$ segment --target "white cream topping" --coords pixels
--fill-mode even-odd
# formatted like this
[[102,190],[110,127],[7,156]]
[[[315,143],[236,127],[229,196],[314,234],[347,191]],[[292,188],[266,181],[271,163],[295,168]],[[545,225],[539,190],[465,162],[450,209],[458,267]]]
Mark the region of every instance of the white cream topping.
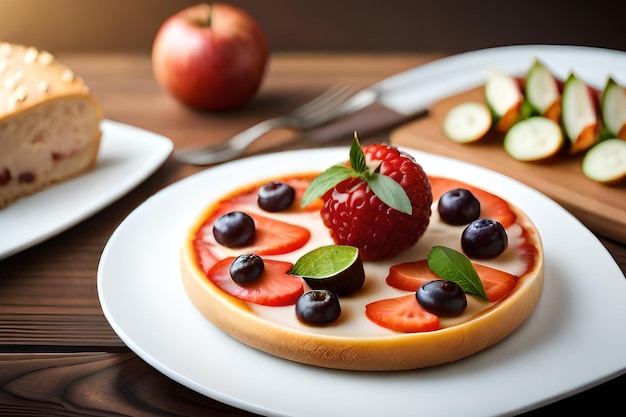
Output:
[[[447,225],[439,219],[436,202],[434,202],[429,227],[418,243],[392,260],[373,262],[364,262],[366,277],[364,286],[354,294],[340,299],[342,312],[340,318],[331,325],[317,327],[305,324],[296,319],[295,306],[271,307],[248,303],[253,312],[259,316],[278,325],[310,333],[348,337],[376,337],[397,333],[374,324],[365,316],[365,305],[374,301],[411,294],[411,292],[396,289],[387,285],[385,281],[391,265],[425,259],[431,248],[436,245],[446,246],[461,251],[460,239],[464,226],[455,226]],[[307,228],[311,233],[311,237],[305,246],[288,254],[275,256],[275,259],[285,260],[294,263],[304,254],[321,246],[333,244],[330,234],[321,219],[319,212],[279,213],[267,213],[256,207],[246,206],[247,211],[255,211],[264,216],[270,216],[279,220]],[[521,275],[528,267],[515,250],[523,243],[522,228],[519,224],[514,224],[507,229],[509,244],[507,250],[497,258],[478,262],[515,275]],[[454,318],[440,318],[441,327],[449,327],[469,320],[493,305],[468,294],[468,306],[462,315]],[[205,240],[211,243],[217,255],[221,257],[236,256],[242,252],[224,247],[216,243],[212,235],[207,233]]]

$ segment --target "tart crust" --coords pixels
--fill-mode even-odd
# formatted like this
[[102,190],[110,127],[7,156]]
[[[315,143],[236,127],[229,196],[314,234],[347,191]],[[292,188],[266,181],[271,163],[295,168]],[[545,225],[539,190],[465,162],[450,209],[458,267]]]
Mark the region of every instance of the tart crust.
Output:
[[206,318],[223,331],[243,343],[272,355],[296,362],[333,369],[364,371],[388,371],[424,368],[456,361],[481,351],[503,340],[524,323],[534,310],[541,296],[544,278],[544,257],[540,236],[535,226],[523,211],[509,203],[517,218],[517,223],[524,227],[526,242],[537,248],[534,262],[518,280],[515,290],[504,299],[468,321],[435,331],[406,334],[402,333],[362,337],[346,337],[300,330],[275,323],[259,316],[243,301],[226,293],[207,278],[199,264],[193,243],[199,223],[190,229],[181,252],[181,270],[184,287],[192,303]]

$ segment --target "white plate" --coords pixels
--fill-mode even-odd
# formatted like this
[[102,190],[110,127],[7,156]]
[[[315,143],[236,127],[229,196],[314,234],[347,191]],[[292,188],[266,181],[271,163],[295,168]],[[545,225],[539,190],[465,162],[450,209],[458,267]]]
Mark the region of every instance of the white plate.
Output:
[[538,306],[527,322],[509,338],[487,350],[462,361],[426,370],[374,373],[329,370],[295,363],[268,355],[239,343],[216,328],[196,310],[185,294],[179,270],[179,254],[184,237],[192,222],[208,203],[232,189],[263,177],[310,170],[320,170],[347,158],[348,147],[286,152],[259,156],[229,163],[198,173],[156,193],[127,217],[111,237],[104,250],[98,272],[98,291],[104,314],[120,338],[140,357],[167,376],[200,393],[244,410],[267,415],[310,417],[340,416],[344,417],[437,415],[486,416],[522,412],[567,396],[626,372],[626,333],[615,328],[626,315],[626,280],[611,256],[588,229],[556,203],[526,186],[485,169],[439,156],[411,151],[428,173],[460,178],[480,185],[507,198],[524,209],[536,223],[544,242],[546,263],[545,288]]
[[172,152],[173,144],[169,139],[151,132],[131,126],[103,119],[101,126],[103,133],[100,151],[94,169],[74,179],[54,185],[38,193],[19,200],[0,211],[0,260],[43,241],[71,227],[102,209],[128,192],[153,173]]
[[603,89],[609,75],[621,85],[626,85],[626,52],[592,47],[545,45],[522,45],[518,46],[497,47],[469,52],[440,59],[403,72],[381,81],[373,87],[382,93],[379,101],[400,113],[409,115],[418,110],[427,109],[436,101],[484,84],[490,70],[496,69],[515,76],[523,76],[537,57],[560,79],[565,79],[571,71],[591,86],[598,89]]

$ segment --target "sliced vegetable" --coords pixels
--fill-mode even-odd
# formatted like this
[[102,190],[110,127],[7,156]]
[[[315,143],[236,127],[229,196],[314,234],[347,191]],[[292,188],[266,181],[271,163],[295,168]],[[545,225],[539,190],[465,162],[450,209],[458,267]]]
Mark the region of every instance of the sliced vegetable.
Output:
[[503,145],[508,154],[514,158],[521,161],[537,161],[549,158],[557,154],[564,144],[564,138],[560,126],[554,121],[548,118],[539,116],[535,116],[517,123],[508,131],[503,141]]
[[575,75],[571,72],[565,83],[562,98],[562,122],[565,133],[570,142],[570,152],[575,153],[586,150],[598,142],[599,138],[601,124],[598,112],[598,106],[590,87]]
[[532,109],[535,115],[543,116],[555,121],[559,121],[561,110],[561,89],[558,80],[544,64],[540,60],[535,60],[528,73],[525,80],[524,89],[525,99]]
[[458,143],[467,143],[476,141],[482,138],[490,129],[492,120],[490,111],[484,104],[477,102],[466,102],[458,105],[449,110],[444,119],[443,124],[444,134],[450,139]]
[[626,141],[618,138],[612,138],[601,141],[588,150],[583,159],[582,166],[583,173],[589,178],[600,183],[614,183],[626,179]]
[[500,71],[496,70],[492,70],[488,75],[485,86],[485,97],[487,105],[492,115],[493,123],[496,130],[504,132],[508,131],[511,126],[521,119],[522,115],[522,106],[524,99],[521,86],[519,80]]
[[616,83],[614,79],[609,77],[602,94],[601,103],[601,113],[603,122],[605,127],[612,136],[621,139],[626,140],[626,90]]

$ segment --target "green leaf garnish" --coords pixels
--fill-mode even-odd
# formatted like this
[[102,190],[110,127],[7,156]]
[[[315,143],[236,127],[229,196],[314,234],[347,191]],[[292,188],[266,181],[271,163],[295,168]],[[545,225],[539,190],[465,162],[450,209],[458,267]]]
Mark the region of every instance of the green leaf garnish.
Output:
[[368,170],[365,159],[364,153],[360,145],[356,132],[355,131],[353,141],[350,150],[350,163],[353,170],[357,173],[363,173]]
[[382,202],[395,209],[403,213],[412,215],[412,206],[410,200],[402,186],[390,177],[384,175],[377,172],[378,166],[368,167],[366,161],[364,153],[355,131],[353,142],[350,149],[350,167],[341,164],[333,165],[313,180],[305,192],[301,204],[303,208],[324,195],[328,191],[344,180],[355,178],[365,181],[372,191]]
[[298,276],[314,278],[320,278],[331,277],[348,268],[356,261],[359,255],[357,248],[345,245],[329,245],[317,248],[305,254],[296,261],[289,273]]
[[462,253],[450,248],[442,246],[433,246],[427,256],[427,261],[430,269],[441,278],[447,280],[455,282],[467,293],[476,295],[488,301],[488,299],[481,281],[474,267],[469,259]]
[[334,165],[315,178],[310,184],[304,194],[301,205],[305,207],[322,196],[325,192],[334,187],[341,182],[352,177],[353,173],[352,169],[343,165]]
[[412,212],[412,207],[411,202],[402,186],[392,178],[378,173],[373,173],[368,180],[368,184],[376,196],[383,202],[389,206],[394,208],[399,211],[410,215]]

